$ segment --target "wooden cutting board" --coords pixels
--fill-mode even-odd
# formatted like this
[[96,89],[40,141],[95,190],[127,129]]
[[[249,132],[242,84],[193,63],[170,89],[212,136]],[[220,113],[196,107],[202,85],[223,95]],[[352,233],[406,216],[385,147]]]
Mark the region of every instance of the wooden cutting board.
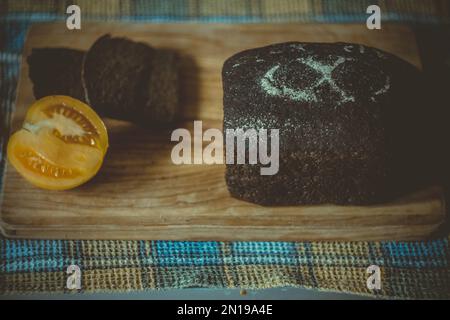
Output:
[[[444,205],[441,188],[433,187],[388,204],[367,207],[330,205],[287,207],[263,207],[231,198],[226,189],[223,165],[173,165],[170,158],[171,150],[175,143],[170,141],[171,131],[157,131],[145,130],[124,122],[105,120],[110,136],[110,148],[102,168],[97,176],[85,185],[70,191],[46,191],[30,186],[10,165],[6,165],[0,223],[3,234],[10,237],[92,239],[240,240],[400,240],[427,238],[444,220]],[[32,25],[27,37],[21,66],[16,107],[12,125],[13,130],[20,126],[25,112],[34,99],[25,59],[33,47],[59,46],[86,49],[100,36],[107,33],[146,42],[156,47],[174,49],[182,55],[182,121],[176,125],[192,129],[192,120],[203,120],[204,128],[222,128],[222,97],[221,68],[225,59],[238,51],[277,42],[290,41],[329,42],[343,41],[361,43],[394,53],[420,67],[417,47],[413,33],[405,26],[383,25],[383,31],[368,31],[364,25],[253,24],[249,25],[193,24],[83,24],[81,31],[68,31],[63,23]]]

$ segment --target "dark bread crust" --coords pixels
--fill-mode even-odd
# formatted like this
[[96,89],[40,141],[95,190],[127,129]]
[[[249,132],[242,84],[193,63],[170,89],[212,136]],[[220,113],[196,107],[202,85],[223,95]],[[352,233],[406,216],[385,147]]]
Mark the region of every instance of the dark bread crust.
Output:
[[33,90],[34,96],[38,99],[50,95],[67,95],[85,102],[85,93],[81,83],[81,68],[84,55],[84,51],[64,48],[33,48],[31,54],[26,58],[29,66],[29,76],[33,84]]
[[101,115],[118,119],[131,121],[145,125],[151,123],[165,124],[172,121],[178,104],[178,72],[177,59],[173,53],[163,54],[143,43],[136,42],[123,38],[113,38],[109,35],[104,35],[93,44],[85,56],[83,67],[83,84],[87,93],[88,101]]
[[151,71],[147,89],[149,93],[145,106],[142,110],[146,112],[143,119],[158,119],[158,124],[167,124],[174,121],[178,110],[179,102],[179,67],[180,63],[178,55],[174,51],[159,49],[154,52],[151,62]]
[[278,174],[271,176],[261,176],[259,165],[226,165],[226,182],[231,195],[237,198],[265,205],[284,205],[330,203],[341,204],[368,204],[388,200],[406,187],[399,186],[415,167],[413,162],[417,139],[415,127],[420,116],[420,82],[419,71],[408,63],[386,52],[360,45],[343,43],[329,44],[292,42],[273,45],[241,52],[226,60],[223,69],[224,105],[224,129],[258,129],[263,128],[280,130],[280,168]]

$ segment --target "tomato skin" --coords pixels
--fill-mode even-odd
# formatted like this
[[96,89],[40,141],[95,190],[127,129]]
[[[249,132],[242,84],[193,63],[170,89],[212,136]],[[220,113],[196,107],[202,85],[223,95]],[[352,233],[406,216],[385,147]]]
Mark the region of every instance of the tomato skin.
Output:
[[54,190],[65,190],[74,188],[86,182],[96,175],[102,165],[108,146],[108,136],[106,127],[98,115],[88,106],[82,102],[67,96],[50,96],[38,100],[28,109],[22,129],[12,134],[8,142],[7,155],[9,161],[19,174],[32,184],[40,188]]

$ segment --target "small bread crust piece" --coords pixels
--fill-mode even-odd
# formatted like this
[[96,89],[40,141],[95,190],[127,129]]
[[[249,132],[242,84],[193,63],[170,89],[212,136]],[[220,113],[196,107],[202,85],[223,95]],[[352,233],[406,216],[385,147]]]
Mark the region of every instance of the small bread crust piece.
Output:
[[414,66],[386,52],[358,44],[340,43],[331,44],[289,42],[240,52],[226,60],[222,70],[224,94],[224,129],[280,129],[279,172],[271,176],[260,175],[260,165],[240,164],[226,164],[226,182],[231,195],[239,199],[265,205],[319,204],[323,203],[346,204],[367,204],[385,201],[404,189],[398,184],[414,166],[411,162],[415,147],[413,142],[420,109],[420,72]]

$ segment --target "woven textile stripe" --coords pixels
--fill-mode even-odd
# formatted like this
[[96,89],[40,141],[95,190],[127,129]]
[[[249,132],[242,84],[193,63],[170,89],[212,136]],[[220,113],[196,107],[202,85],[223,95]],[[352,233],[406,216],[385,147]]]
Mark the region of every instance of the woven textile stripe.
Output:
[[[263,288],[283,286],[299,286],[387,297],[416,298],[450,298],[449,237],[426,242],[189,242],[155,241],[129,241],[11,240],[0,238],[0,293],[5,294],[40,292],[65,292],[67,265],[76,264],[82,269],[82,292],[118,291],[195,287],[234,288]],[[434,24],[449,22],[449,3],[445,0],[356,1],[352,0],[295,1],[261,0],[240,1],[236,0],[222,1],[197,0],[139,1],[99,0],[95,1],[15,0],[0,2],[0,119],[1,133],[0,144],[3,148],[8,132],[11,112],[13,108],[21,53],[27,29],[31,23],[59,20],[63,22],[65,9],[70,4],[78,4],[82,9],[83,19],[108,21],[161,22],[224,22],[228,23],[297,21],[308,22],[364,22],[366,18],[365,10],[369,4],[379,3],[386,21]],[[380,265],[382,274],[382,289],[374,292],[366,288],[366,267],[372,264]],[[0,168],[3,173],[5,158],[0,153]]]
[[241,0],[147,0],[98,0],[94,1],[86,0],[68,1],[42,0],[38,1],[26,0],[5,0],[0,5],[0,13],[4,20],[27,21],[31,18],[35,21],[46,21],[55,19],[64,18],[65,9],[70,4],[78,4],[82,9],[84,18],[92,19],[115,20],[176,21],[242,22],[267,22],[290,21],[319,22],[349,22],[364,21],[367,17],[365,13],[367,7],[372,4],[378,4],[383,11],[383,19],[387,20],[436,23],[449,21],[450,5],[447,0],[353,0]]
[[107,290],[135,290],[155,288],[206,287],[228,287],[265,288],[277,286],[301,286],[366,294],[373,294],[366,286],[366,267],[374,263],[381,267],[384,286],[376,294],[384,296],[432,298],[447,297],[450,280],[448,265],[448,240],[410,243],[339,243],[323,242],[319,243],[269,242],[235,242],[231,243],[213,242],[131,241],[84,241],[4,240],[0,242],[0,280],[2,293],[53,291],[64,291],[67,277],[65,271],[68,265],[75,264],[81,268],[83,291],[87,292]]

